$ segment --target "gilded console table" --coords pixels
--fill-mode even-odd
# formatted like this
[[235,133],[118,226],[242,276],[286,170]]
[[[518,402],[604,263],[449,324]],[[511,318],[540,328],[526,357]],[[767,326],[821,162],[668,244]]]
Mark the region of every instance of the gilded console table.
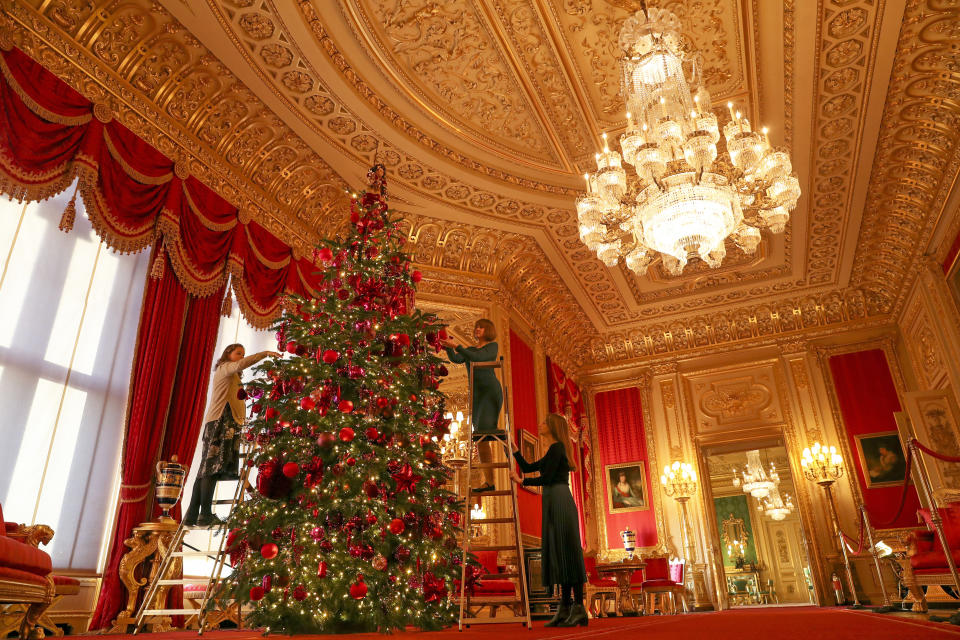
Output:
[[[127,591],[126,607],[113,622],[108,633],[128,633],[131,625],[135,624],[138,601],[155,575],[178,527],[178,522],[172,520],[142,523],[133,529],[131,537],[123,541],[130,550],[121,559],[119,566],[119,576]],[[168,631],[172,629],[170,616],[152,618],[148,626],[150,631],[157,632]],[[159,587],[150,608],[158,609],[164,608],[170,586],[165,585]],[[182,561],[179,557],[172,560],[165,579],[179,577],[182,572]]]

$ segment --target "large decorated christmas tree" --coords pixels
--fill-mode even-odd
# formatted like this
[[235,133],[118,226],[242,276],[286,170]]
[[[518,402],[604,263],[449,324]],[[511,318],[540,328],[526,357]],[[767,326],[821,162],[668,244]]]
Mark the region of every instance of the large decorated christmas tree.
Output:
[[318,299],[290,299],[276,329],[280,349],[290,355],[261,365],[246,391],[254,401],[245,436],[258,445],[249,464],[257,466],[256,491],[230,514],[228,545],[235,569],[224,585],[228,596],[253,608],[248,624],[281,633],[316,633],[373,630],[388,631],[411,625],[430,630],[453,623],[459,610],[448,597],[461,573],[457,537],[461,505],[442,485],[446,479],[434,438],[447,430],[439,379],[447,372],[438,355],[442,327],[436,318],[413,309],[413,295],[421,274],[411,269],[402,234],[387,209],[382,166],[368,173],[370,189],[353,199],[348,237],[321,243],[315,254],[324,276]]

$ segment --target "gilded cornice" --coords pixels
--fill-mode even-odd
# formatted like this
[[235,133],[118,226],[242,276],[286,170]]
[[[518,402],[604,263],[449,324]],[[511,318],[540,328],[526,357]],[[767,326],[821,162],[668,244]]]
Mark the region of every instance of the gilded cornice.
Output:
[[343,211],[345,181],[242,84],[187,31],[159,5],[146,8],[119,0],[33,1],[4,3],[11,41],[93,102],[103,104],[118,120],[238,207],[243,223],[253,218],[304,255],[323,231],[331,209]]
[[896,312],[902,304],[912,280],[922,267],[922,258],[949,194],[955,188],[960,164],[960,75],[958,68],[957,42],[960,38],[960,6],[940,0],[910,0],[906,7],[886,103],[853,270],[852,283],[876,293],[884,310]]

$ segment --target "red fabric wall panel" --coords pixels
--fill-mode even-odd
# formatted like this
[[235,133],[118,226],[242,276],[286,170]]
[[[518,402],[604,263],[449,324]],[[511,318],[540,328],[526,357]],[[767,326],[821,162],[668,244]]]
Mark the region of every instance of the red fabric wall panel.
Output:
[[595,458],[599,463],[596,472],[601,475],[600,490],[604,491],[601,501],[607,529],[607,547],[612,548],[623,548],[619,532],[628,525],[636,532],[637,546],[651,546],[658,543],[656,520],[652,508],[641,511],[613,514],[609,513],[607,496],[611,490],[605,469],[606,465],[644,461],[646,480],[645,486],[647,505],[651,504],[652,495],[651,474],[647,450],[640,389],[633,387],[624,389],[598,393],[595,397],[595,405],[597,425],[597,438],[599,450]]
[[[521,430],[537,435],[538,425],[537,417],[535,373],[533,353],[531,349],[515,332],[510,331],[511,387],[513,411],[513,422],[519,447]],[[518,492],[518,502],[521,531],[527,535],[541,536],[541,496],[530,490],[521,488]]]
[[[875,349],[834,356],[829,359],[830,369],[839,403],[847,441],[853,460],[844,460],[846,469],[857,476],[872,523],[876,525],[888,523],[899,503],[902,487],[896,486],[867,488],[863,466],[857,442],[857,436],[896,431],[896,424],[893,413],[902,410],[883,350]],[[910,486],[902,513],[892,526],[905,527],[916,525],[916,511],[920,505],[915,488]]]

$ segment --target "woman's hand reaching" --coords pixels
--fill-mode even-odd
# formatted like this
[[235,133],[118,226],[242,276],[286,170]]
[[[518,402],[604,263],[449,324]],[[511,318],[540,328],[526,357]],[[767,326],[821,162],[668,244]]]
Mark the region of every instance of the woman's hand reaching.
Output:
[[441,340],[440,343],[443,347],[450,348],[456,348],[457,344],[452,338],[446,338],[448,339]]
[[516,443],[517,442],[515,442],[511,440],[510,444],[512,453],[515,453],[519,451],[519,449]]
[[519,475],[515,469],[511,471],[511,480],[514,482],[518,484],[522,484],[523,480],[523,478]]
[[269,357],[278,358],[282,356],[279,352],[271,351],[264,351],[263,353],[265,357]]

